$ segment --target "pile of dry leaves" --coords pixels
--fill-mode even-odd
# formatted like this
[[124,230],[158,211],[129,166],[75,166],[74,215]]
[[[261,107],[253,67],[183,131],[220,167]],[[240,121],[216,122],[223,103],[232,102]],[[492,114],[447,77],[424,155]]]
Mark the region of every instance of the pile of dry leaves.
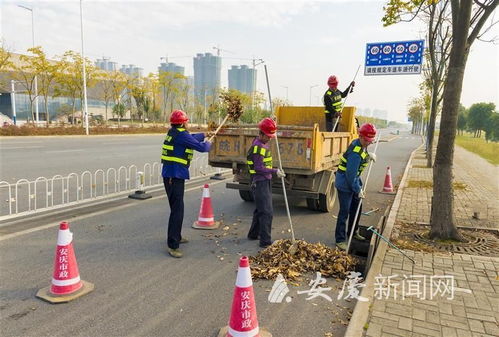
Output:
[[222,104],[226,107],[227,113],[227,114],[232,122],[237,122],[242,114],[243,110],[241,101],[240,97],[239,97],[228,92],[224,92],[220,94],[221,101],[222,99]]
[[319,272],[325,277],[335,277],[343,279],[353,270],[358,261],[353,257],[348,255],[343,251],[331,248],[321,243],[308,243],[302,240],[296,240],[297,248],[296,254],[292,255],[288,252],[291,245],[291,240],[279,240],[274,242],[271,246],[261,251],[254,257],[250,257],[250,262],[253,279],[274,279],[278,274],[282,274],[286,280],[300,280],[301,275],[311,272]]

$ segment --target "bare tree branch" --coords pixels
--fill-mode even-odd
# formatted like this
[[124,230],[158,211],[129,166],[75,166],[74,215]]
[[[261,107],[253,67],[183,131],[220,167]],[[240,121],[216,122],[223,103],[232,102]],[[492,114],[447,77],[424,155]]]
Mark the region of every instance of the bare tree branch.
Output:
[[469,46],[471,46],[471,45],[478,36],[482,28],[485,24],[489,17],[495,9],[499,3],[499,0],[493,0],[489,1],[490,5],[487,6],[484,10],[483,15],[482,15],[469,36],[467,41]]

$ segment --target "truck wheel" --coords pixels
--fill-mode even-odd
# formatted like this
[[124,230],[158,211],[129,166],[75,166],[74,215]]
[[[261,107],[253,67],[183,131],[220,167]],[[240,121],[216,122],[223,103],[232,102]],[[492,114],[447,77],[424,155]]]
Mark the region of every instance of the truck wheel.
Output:
[[318,210],[318,201],[317,199],[307,198],[306,200],[307,204],[307,208],[311,210],[316,211]]
[[318,203],[318,208],[317,210],[324,212],[331,212],[333,209],[336,198],[336,188],[333,187],[335,186],[331,186],[329,191],[325,195],[320,193]]
[[240,197],[245,201],[250,202],[254,201],[254,198],[252,192],[247,190],[239,190]]

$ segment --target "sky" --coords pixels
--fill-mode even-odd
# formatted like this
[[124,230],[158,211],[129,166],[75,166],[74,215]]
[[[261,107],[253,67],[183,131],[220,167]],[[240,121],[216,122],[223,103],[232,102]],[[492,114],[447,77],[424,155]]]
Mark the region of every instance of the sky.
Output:
[[[287,98],[294,105],[320,105],[328,77],[334,74],[340,79],[339,89],[344,89],[353,78],[359,66],[354,93],[348,97],[347,105],[354,105],[361,109],[385,110],[390,120],[407,121],[407,106],[410,99],[419,96],[418,86],[423,77],[418,75],[364,76],[365,43],[424,39],[424,26],[419,22],[401,23],[388,27],[382,26],[383,6],[388,1],[366,0],[333,0],[316,2],[297,0],[275,1],[95,1],[83,0],[84,55],[93,60],[106,56],[119,64],[134,64],[144,69],[144,73],[156,72],[162,57],[168,56],[169,61],[185,67],[185,75],[193,75],[193,56],[198,53],[218,53],[213,47],[217,46],[222,49],[222,87],[228,87],[227,69],[232,65],[251,64],[251,58],[263,59],[267,66],[272,97]],[[70,50],[81,52],[80,2],[76,0],[55,1],[24,1],[0,0],[1,36],[10,52],[25,53],[32,45],[31,12],[17,5],[33,7],[34,19],[35,45],[41,45],[50,58]],[[498,106],[499,50],[497,44],[475,41],[467,64],[461,101],[466,106],[479,102],[493,102]],[[258,65],[257,90],[267,94],[263,65]],[[488,36],[499,36],[497,26]]]

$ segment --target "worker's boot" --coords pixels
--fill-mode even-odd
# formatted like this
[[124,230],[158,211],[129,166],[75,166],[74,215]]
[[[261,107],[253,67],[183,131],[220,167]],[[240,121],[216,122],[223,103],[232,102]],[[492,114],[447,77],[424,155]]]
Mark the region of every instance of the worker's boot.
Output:
[[188,238],[182,237],[180,241],[180,244],[188,243],[190,241],[187,239]]
[[336,249],[337,247],[340,251],[341,250],[345,251],[347,247],[347,243],[345,242],[338,242],[340,243],[336,243]]
[[176,248],[178,249],[173,249],[169,248],[168,251],[169,255],[171,255],[171,256],[176,258],[180,258],[184,255],[183,254],[180,249]]
[[354,238],[357,240],[361,241],[365,241],[366,239],[365,237],[361,236],[359,230],[357,230],[354,235]]

